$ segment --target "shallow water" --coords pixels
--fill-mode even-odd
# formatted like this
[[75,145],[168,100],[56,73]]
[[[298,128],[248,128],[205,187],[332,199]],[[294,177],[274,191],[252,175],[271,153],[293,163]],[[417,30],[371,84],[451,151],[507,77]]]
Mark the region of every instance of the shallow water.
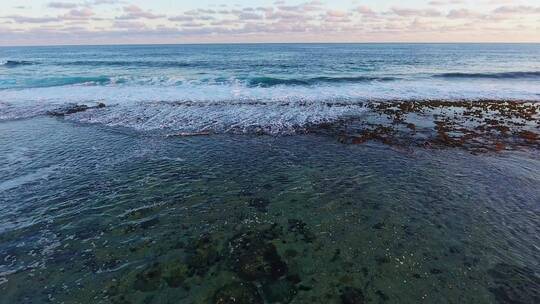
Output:
[[342,145],[333,137],[299,135],[287,137],[216,135],[207,137],[167,138],[128,130],[81,124],[50,118],[0,122],[0,165],[0,303],[227,303],[233,295],[241,303],[412,303],[537,303],[540,299],[540,159],[536,150],[476,156],[457,149],[397,151],[379,144]]

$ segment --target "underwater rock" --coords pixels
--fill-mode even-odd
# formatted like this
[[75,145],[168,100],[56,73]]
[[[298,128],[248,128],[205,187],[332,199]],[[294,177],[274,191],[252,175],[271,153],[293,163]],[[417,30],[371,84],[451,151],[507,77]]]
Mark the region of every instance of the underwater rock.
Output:
[[374,293],[378,296],[381,301],[385,302],[389,300],[389,298],[385,293],[380,290],[378,290]]
[[254,198],[250,200],[248,204],[249,206],[254,208],[258,211],[262,212],[266,212],[267,211],[267,207],[270,203],[270,201],[266,199],[262,198]]
[[316,238],[314,234],[308,228],[306,223],[300,220],[296,219],[289,219],[288,222],[288,230],[295,233],[300,234],[303,238],[303,240],[309,243],[313,242]]
[[490,290],[495,297],[495,300],[499,303],[540,303],[540,277],[530,268],[511,265],[503,263],[499,263],[487,272],[492,278],[495,284]]
[[137,274],[135,280],[133,287],[135,289],[144,292],[155,291],[160,287],[161,281],[161,267],[157,263]]
[[348,287],[346,287],[341,294],[340,298],[342,303],[345,304],[360,304],[365,303],[365,298],[363,293],[360,289]]
[[213,241],[209,235],[203,235],[196,241],[191,243],[186,249],[187,256],[186,263],[190,269],[190,273],[200,275],[204,275],[219,259],[219,254],[217,250]]
[[230,258],[233,270],[242,278],[249,281],[271,281],[276,280],[287,274],[288,270],[286,263],[282,261],[276,249],[275,245],[270,242],[271,238],[267,238],[273,234],[267,231],[265,232],[258,231],[254,232],[249,232],[238,235],[230,241]]
[[519,136],[526,141],[532,143],[535,141],[536,141],[539,139],[539,135],[533,132],[529,131],[526,130],[519,133]]
[[289,303],[294,298],[297,293],[297,289],[291,281],[284,279],[263,285],[263,292],[265,300],[270,303]]
[[103,108],[107,106],[103,103],[99,103],[95,106],[91,106],[74,104],[69,104],[53,110],[47,112],[48,115],[55,116],[63,116],[80,112],[83,112],[92,109]]
[[381,230],[382,229],[385,227],[385,223],[381,222],[378,223],[372,226],[373,229]]
[[218,290],[214,295],[212,303],[217,304],[256,304],[263,303],[262,299],[254,286],[248,283],[242,282],[243,283],[236,282],[227,285]]
[[179,262],[164,266],[164,273],[163,278],[169,287],[173,288],[177,288],[183,286],[185,280],[189,275],[189,268],[184,264]]

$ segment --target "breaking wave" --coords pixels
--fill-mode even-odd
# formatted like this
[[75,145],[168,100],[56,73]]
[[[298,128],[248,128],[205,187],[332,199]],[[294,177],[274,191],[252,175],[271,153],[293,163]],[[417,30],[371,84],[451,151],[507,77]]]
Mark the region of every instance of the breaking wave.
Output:
[[256,77],[248,80],[249,86],[268,87],[283,85],[308,86],[329,83],[359,83],[364,82],[385,81],[389,81],[398,80],[398,78],[392,77],[382,77],[360,76],[353,76],[349,77],[318,77],[299,79],[284,79],[268,77]]
[[29,61],[20,61],[12,60],[8,60],[6,61],[0,61],[0,67],[12,68],[20,66],[31,65],[35,64],[34,63]]
[[526,72],[511,72],[489,73],[446,73],[435,75],[435,77],[442,78],[449,78],[449,79],[453,78],[460,79],[464,78],[483,79],[540,79],[540,71],[532,71]]
[[117,105],[101,109],[97,109],[69,115],[67,119],[78,122],[87,123],[95,123],[115,127],[125,127],[141,131],[161,131],[167,134],[184,133],[190,134],[205,133],[259,134],[288,135],[307,132],[312,128],[317,128],[321,125],[333,123],[349,117],[359,117],[366,109],[364,102],[338,102],[334,101],[322,102],[297,101],[293,102],[269,102],[253,100],[239,102],[231,101],[209,102],[155,102],[137,103],[129,106],[125,105]]

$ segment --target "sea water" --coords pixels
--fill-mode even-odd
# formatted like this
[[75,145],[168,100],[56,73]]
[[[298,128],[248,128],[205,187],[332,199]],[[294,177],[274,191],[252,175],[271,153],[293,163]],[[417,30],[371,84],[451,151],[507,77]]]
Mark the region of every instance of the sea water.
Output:
[[[476,155],[460,149],[396,149],[373,141],[360,146],[341,144],[335,137],[302,132],[306,127],[364,115],[370,102],[427,99],[456,101],[488,99],[540,101],[540,45],[487,44],[359,44],[329,45],[295,45],[82,46],[62,47],[0,48],[0,286],[0,303],[536,303],[540,302],[540,160],[537,148]],[[47,112],[69,104],[95,105],[101,101],[107,107],[51,118]],[[208,132],[209,136],[183,137],[165,136],[179,132]]]

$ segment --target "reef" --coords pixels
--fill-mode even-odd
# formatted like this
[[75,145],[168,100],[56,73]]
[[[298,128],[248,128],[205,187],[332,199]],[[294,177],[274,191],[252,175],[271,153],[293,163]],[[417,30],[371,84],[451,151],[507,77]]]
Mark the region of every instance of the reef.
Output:
[[495,100],[451,101],[434,100],[412,101],[370,102],[365,105],[369,110],[364,118],[354,117],[345,119],[333,124],[327,124],[309,130],[313,133],[326,133],[337,134],[339,141],[345,144],[363,144],[367,142],[378,142],[400,148],[413,147],[421,147],[429,149],[458,148],[474,153],[498,152],[506,150],[515,150],[525,148],[540,149],[540,103],[525,101],[499,101]]
[[107,106],[103,103],[98,103],[94,106],[90,106],[82,104],[69,104],[47,112],[47,115],[53,116],[62,117],[66,115],[82,112],[84,112],[91,109],[97,109],[104,108]]

